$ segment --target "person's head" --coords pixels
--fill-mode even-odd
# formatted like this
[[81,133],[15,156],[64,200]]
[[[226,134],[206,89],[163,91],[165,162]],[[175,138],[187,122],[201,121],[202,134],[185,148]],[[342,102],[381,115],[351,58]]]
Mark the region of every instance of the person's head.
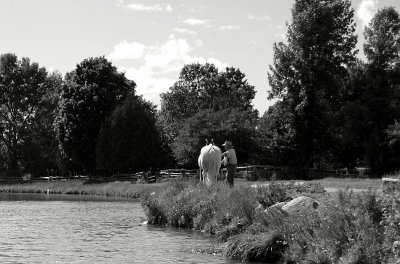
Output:
[[225,143],[221,145],[224,147],[224,148],[228,150],[229,149],[233,147],[233,146],[232,142],[228,141],[225,141]]

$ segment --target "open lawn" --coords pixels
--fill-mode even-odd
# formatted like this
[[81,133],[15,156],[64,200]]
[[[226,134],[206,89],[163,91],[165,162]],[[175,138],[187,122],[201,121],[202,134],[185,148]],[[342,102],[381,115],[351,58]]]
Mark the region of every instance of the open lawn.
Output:
[[[382,188],[382,179],[367,179],[345,178],[325,178],[325,179],[306,181],[299,180],[291,181],[275,181],[278,183],[284,183],[291,184],[289,183],[298,184],[302,184],[306,185],[311,184],[320,184],[329,192],[344,190],[347,188],[356,191],[366,190],[370,189],[380,191]],[[239,179],[235,179],[235,183],[239,185],[258,185],[269,184],[269,181],[246,181]]]

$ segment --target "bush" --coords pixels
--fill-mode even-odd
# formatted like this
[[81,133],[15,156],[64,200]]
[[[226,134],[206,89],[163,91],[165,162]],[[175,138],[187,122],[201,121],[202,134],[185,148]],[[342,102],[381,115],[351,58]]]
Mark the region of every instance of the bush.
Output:
[[230,238],[228,242],[224,253],[227,258],[235,259],[245,261],[257,261],[269,263],[275,263],[282,259],[284,251],[287,247],[287,245],[283,235],[275,231],[271,231],[267,233],[263,233],[255,235],[250,235],[246,233],[237,235]]
[[259,203],[265,208],[269,207],[277,203],[285,201],[289,199],[289,198],[286,191],[288,186],[284,184],[280,184],[275,182],[271,182],[271,184],[257,187],[257,195],[256,197]]
[[384,250],[386,256],[391,256],[395,257],[396,252],[393,249],[394,243],[400,240],[400,190],[395,192],[387,193],[383,195],[381,203],[383,208],[383,218],[382,222],[384,238],[383,244]]

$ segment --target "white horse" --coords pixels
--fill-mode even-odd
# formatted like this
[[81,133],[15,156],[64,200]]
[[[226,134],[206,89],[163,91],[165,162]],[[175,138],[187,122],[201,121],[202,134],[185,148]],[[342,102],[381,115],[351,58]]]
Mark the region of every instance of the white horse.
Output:
[[200,168],[200,181],[204,182],[209,186],[210,186],[216,183],[219,172],[221,165],[221,149],[214,145],[213,139],[212,143],[208,144],[208,140],[206,140],[206,145],[202,148],[198,159],[198,163]]

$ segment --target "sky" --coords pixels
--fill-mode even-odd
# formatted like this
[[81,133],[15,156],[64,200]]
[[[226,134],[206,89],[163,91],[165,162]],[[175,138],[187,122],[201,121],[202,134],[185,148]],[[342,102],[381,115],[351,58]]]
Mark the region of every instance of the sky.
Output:
[[[287,24],[291,18],[291,9],[295,0],[101,0],[0,0],[0,54],[15,53],[19,58],[26,57],[51,71],[57,70],[63,74],[74,70],[81,61],[90,57],[104,56],[137,84],[136,92],[155,104],[160,105],[160,94],[166,92],[178,79],[180,70],[187,63],[214,63],[222,72],[227,66],[238,68],[245,74],[249,84],[255,86],[256,94],[253,104],[261,115],[274,103],[267,98],[269,88],[267,74],[273,61],[273,46],[275,42],[286,41]],[[351,0],[357,26],[359,57],[365,59],[362,53],[363,30],[378,9],[388,6],[394,6],[400,13],[400,0]]]

